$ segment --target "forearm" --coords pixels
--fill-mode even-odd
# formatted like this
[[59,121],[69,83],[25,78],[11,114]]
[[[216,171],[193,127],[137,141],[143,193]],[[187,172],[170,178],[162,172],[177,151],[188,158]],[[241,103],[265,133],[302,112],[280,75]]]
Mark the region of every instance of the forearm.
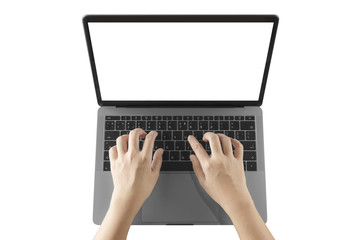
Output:
[[263,240],[268,239],[274,239],[258,212],[251,198],[250,193],[248,197],[244,198],[235,205],[228,209],[227,212],[232,221],[241,240],[255,239],[259,239]]
[[94,239],[97,240],[125,240],[127,236],[130,226],[135,216],[139,209],[137,206],[133,206],[127,201],[113,197],[106,215]]

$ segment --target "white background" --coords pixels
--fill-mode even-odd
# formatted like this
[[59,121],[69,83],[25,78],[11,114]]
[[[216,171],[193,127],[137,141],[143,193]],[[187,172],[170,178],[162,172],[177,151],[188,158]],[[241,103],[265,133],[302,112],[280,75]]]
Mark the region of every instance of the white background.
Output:
[[[89,23],[90,36],[95,60],[102,100],[225,100],[249,100],[258,101],[273,25],[273,23],[187,23],[102,23]],[[135,86],[140,86],[135,95],[129,90]],[[227,94],[213,95],[214,91],[222,92]]]
[[[82,16],[90,13],[275,13],[281,17],[263,106],[268,207],[268,226],[277,239],[359,239],[360,196],[358,184],[360,180],[359,134],[359,69],[360,43],[358,9],[356,1],[234,1],[192,0],[170,1],[65,1],[2,1],[0,5],[0,94],[1,108],[0,217],[1,239],[91,239],[98,228],[92,221],[96,117],[97,105],[81,21]],[[130,228],[129,239],[197,239],[238,239],[233,226],[138,226]]]

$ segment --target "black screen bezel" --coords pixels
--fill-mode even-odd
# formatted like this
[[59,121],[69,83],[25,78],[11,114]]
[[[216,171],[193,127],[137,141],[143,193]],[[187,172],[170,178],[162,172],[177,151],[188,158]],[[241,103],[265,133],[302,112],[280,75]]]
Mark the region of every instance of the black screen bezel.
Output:
[[[83,17],[83,23],[87,45],[93,77],[97,99],[99,106],[137,107],[233,107],[256,106],[261,106],[262,104],[266,85],[276,34],[279,18],[275,15],[87,15]],[[258,101],[251,101],[247,100],[239,101],[179,101],[148,101],[144,100],[132,101],[123,101],[111,100],[103,101],[101,95],[96,68],[88,24],[90,22],[272,22],[273,26],[267,57],[265,65],[263,78]]]

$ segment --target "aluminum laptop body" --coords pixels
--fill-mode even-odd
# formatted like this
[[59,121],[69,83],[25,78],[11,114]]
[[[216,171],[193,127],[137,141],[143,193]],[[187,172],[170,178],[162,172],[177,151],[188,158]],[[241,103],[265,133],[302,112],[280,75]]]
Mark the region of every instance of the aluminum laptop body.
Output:
[[[278,23],[278,17],[274,15],[88,15],[83,18],[83,22],[97,99],[99,105],[97,125],[93,218],[94,224],[101,224],[109,206],[113,187],[111,172],[104,170],[104,142],[106,116],[254,116],[256,129],[256,152],[257,170],[245,172],[247,185],[256,207],[264,221],[267,220],[264,154],[263,121],[261,106],[263,99]],[[231,220],[219,205],[210,198],[200,185],[189,161],[164,161],[158,181],[152,193],[135,217],[132,224],[142,225],[165,224],[200,224],[204,225],[217,224],[232,224]]]

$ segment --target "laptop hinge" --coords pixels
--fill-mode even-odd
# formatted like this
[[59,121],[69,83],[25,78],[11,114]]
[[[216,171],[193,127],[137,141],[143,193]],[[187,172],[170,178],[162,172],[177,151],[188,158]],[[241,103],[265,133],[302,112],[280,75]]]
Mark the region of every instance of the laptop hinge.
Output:
[[177,106],[171,105],[167,106],[161,105],[156,106],[142,105],[124,106],[117,105],[116,108],[243,108],[246,106],[216,106],[212,105],[198,106],[180,106],[182,105]]

